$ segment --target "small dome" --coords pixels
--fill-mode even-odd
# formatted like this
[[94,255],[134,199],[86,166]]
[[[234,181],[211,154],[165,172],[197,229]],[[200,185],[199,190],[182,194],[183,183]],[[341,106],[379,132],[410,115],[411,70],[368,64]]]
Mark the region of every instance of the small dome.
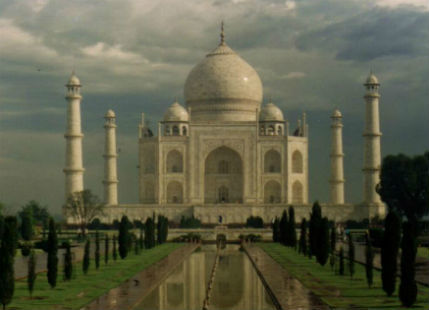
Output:
[[171,122],[177,121],[182,122],[188,122],[189,120],[189,115],[185,108],[176,101],[168,108],[164,115],[164,121]]
[[259,118],[260,121],[284,121],[284,117],[282,112],[276,105],[271,102],[270,102],[263,107],[260,113]]
[[69,86],[79,86],[81,85],[80,82],[79,78],[76,76],[74,70],[71,75],[67,84]]
[[342,116],[341,112],[337,109],[336,108],[333,112],[332,117],[338,118],[342,117]]
[[365,85],[374,84],[379,85],[379,82],[376,76],[371,72],[369,76],[367,77]]
[[105,117],[106,118],[115,118],[115,114],[113,110],[110,109],[106,112]]

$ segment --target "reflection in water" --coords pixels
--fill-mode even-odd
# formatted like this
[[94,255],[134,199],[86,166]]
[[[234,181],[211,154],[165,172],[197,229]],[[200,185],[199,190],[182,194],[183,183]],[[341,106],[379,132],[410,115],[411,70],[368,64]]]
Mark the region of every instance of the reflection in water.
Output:
[[[275,309],[273,304],[249,259],[243,252],[238,251],[238,246],[228,245],[226,249],[221,251],[221,255],[216,273],[211,296],[209,309],[253,309],[258,310]],[[205,245],[200,252],[195,252],[171,273],[167,279],[147,296],[134,310],[155,310],[202,309],[203,303],[210,274],[215,259],[216,247]]]

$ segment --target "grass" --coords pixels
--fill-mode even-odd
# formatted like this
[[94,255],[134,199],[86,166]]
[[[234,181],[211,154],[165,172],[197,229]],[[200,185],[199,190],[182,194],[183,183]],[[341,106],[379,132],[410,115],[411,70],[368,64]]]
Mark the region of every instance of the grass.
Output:
[[38,273],[32,299],[29,298],[26,279],[19,280],[15,282],[15,292],[13,300],[8,309],[38,310],[65,309],[79,309],[107,291],[118,286],[123,282],[144,269],[167,256],[173,251],[183,245],[182,244],[172,243],[166,243],[151,249],[144,250],[138,255],[131,253],[126,259],[122,260],[118,257],[118,261],[113,261],[110,256],[108,265],[104,264],[103,256],[100,261],[100,268],[96,271],[94,260],[91,260],[89,271],[87,275],[83,275],[81,262],[74,264],[74,278],[70,281],[62,281],[62,270],[59,270],[57,284],[55,288],[51,289],[47,281],[46,273]]
[[[302,284],[319,296],[322,300],[330,306],[336,308],[353,308],[376,309],[396,309],[401,308],[401,303],[398,296],[399,282],[399,278],[397,284],[397,289],[392,297],[387,297],[381,286],[381,277],[379,271],[374,270],[373,284],[372,288],[368,288],[366,277],[365,269],[363,265],[355,263],[355,273],[352,279],[349,275],[340,276],[332,271],[328,261],[324,267],[317,263],[314,258],[310,260],[309,258],[297,253],[295,250],[286,247],[277,243],[262,243],[258,245],[291,274],[303,283]],[[429,288],[418,285],[418,300],[412,309],[429,309]],[[347,261],[345,261],[345,271],[348,266]]]

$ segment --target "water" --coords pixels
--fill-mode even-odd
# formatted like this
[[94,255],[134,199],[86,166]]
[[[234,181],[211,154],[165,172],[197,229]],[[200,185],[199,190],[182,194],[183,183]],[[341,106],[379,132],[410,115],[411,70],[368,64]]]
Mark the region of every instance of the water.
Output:
[[[238,245],[228,245],[221,253],[212,288],[209,309],[261,310],[276,309],[273,304],[253,266],[246,254],[240,251]],[[216,245],[203,245],[201,250],[193,253],[180,265],[156,288],[137,305],[134,310],[172,310],[187,309],[185,310],[202,309],[210,276],[216,256]]]

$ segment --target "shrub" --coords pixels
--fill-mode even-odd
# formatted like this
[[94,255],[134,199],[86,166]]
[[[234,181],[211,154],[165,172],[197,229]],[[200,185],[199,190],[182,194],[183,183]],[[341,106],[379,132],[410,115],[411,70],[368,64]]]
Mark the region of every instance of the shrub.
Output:
[[301,222],[301,226],[299,244],[299,253],[302,253],[303,255],[307,255],[307,222],[305,218],[303,218]]
[[340,275],[344,275],[344,253],[342,245],[340,248],[339,255],[339,273]]
[[96,269],[99,269],[100,261],[100,244],[99,233],[100,232],[96,231],[95,240],[95,265]]
[[309,234],[309,257],[311,258],[314,254],[317,258],[319,247],[318,248],[319,243],[319,238],[320,226],[322,218],[321,208],[318,202],[316,201],[313,205],[311,215],[310,213]]
[[121,219],[119,230],[118,242],[119,244],[119,254],[122,260],[123,259],[127,257],[129,247],[130,239],[128,228],[129,228],[129,223],[128,219],[124,214]]
[[109,254],[109,237],[106,233],[105,238],[105,243],[104,260],[105,264],[108,264]]
[[93,219],[91,223],[88,225],[88,229],[95,230],[96,230],[102,229],[102,224],[100,220],[101,219],[96,218],[94,219]]
[[328,220],[325,216],[321,221],[319,229],[318,241],[319,239],[318,249],[317,253],[316,258],[320,265],[324,266],[326,263],[328,259],[330,251],[329,236],[329,225]]
[[182,228],[200,228],[201,226],[201,221],[193,216],[186,218],[183,215],[181,218],[179,227]]
[[258,228],[263,228],[263,219],[259,216],[251,216],[247,218],[245,227]]
[[117,259],[117,238],[114,234],[113,239],[113,243],[112,256],[114,261],[118,260]]
[[366,262],[365,266],[366,272],[366,277],[368,286],[370,289],[373,283],[373,261],[374,255],[371,243],[371,239],[367,233],[366,235],[366,245],[365,252]]
[[290,206],[289,209],[289,220],[287,230],[288,228],[288,236],[287,245],[291,247],[296,248],[297,239],[296,235],[296,231],[295,226],[296,226],[295,221],[295,215],[293,206]]
[[351,234],[349,234],[348,239],[348,256],[349,268],[350,276],[353,277],[355,270],[354,271],[354,266],[355,252],[354,245]]
[[275,217],[275,219],[272,226],[273,234],[273,242],[279,242],[279,221],[278,217]]
[[71,280],[72,276],[73,269],[72,258],[71,248],[70,243],[67,242],[65,245],[64,262],[63,266],[64,278],[65,281]]
[[34,285],[37,275],[35,271],[36,265],[36,257],[34,251],[35,250],[31,250],[29,255],[28,264],[27,284],[30,295],[30,297],[32,297],[33,289],[34,289]]

